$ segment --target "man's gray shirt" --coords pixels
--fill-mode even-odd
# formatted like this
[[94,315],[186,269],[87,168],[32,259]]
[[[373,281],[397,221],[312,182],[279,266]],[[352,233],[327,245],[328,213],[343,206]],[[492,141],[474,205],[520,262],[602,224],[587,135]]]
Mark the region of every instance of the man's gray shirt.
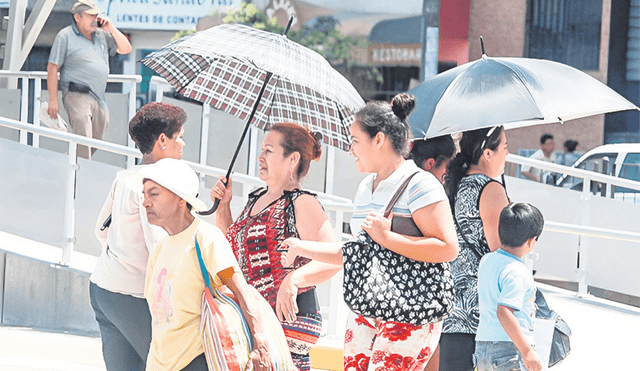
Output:
[[105,92],[109,70],[109,57],[116,54],[117,46],[112,35],[106,31],[99,28],[92,34],[93,42],[80,33],[74,21],[71,25],[66,27],[57,34],[52,47],[48,62],[55,64],[59,67],[60,77],[59,88],[64,96],[69,92],[69,81],[87,86],[91,89],[90,93],[100,104],[106,110]]

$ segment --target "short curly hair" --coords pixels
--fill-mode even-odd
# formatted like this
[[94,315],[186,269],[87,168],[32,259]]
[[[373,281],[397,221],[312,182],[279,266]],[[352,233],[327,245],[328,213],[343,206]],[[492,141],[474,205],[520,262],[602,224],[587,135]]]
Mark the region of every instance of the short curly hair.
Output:
[[162,132],[168,137],[173,138],[175,134],[179,132],[181,128],[187,120],[186,112],[181,108],[171,104],[159,102],[151,102],[142,107],[129,122],[129,134],[140,150],[144,154],[151,153],[156,142]]

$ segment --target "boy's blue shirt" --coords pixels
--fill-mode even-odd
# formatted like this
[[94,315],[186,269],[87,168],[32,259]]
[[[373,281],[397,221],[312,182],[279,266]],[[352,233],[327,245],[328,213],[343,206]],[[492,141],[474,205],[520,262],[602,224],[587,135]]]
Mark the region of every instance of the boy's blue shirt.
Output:
[[532,276],[522,261],[517,257],[504,250],[500,249],[484,256],[479,264],[478,285],[480,319],[476,337],[476,341],[511,341],[498,319],[497,314],[498,304],[515,309],[514,313],[525,336],[534,345],[533,331],[534,327],[536,287]]

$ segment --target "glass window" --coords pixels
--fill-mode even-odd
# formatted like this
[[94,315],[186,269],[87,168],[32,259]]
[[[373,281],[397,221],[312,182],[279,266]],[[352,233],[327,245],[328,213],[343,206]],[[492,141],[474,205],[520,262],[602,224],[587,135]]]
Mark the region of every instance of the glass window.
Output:
[[[617,158],[617,153],[602,153],[600,154],[595,154],[589,157],[576,166],[579,169],[597,172],[609,175],[613,174],[614,165]],[[579,177],[568,176],[560,181],[560,186],[578,190],[582,190],[583,179]]]
[[602,0],[528,0],[528,47],[525,47],[525,54],[528,50],[528,57],[552,60],[566,64],[582,70],[598,70],[599,64],[602,12]]
[[[621,178],[633,180],[640,182],[640,153],[629,153],[625,158],[623,163],[621,166],[619,177]],[[621,187],[616,187],[615,194],[616,192],[616,198],[621,198],[626,199],[630,197],[635,197],[634,193],[635,194],[640,193],[640,191],[632,189]]]
[[636,181],[640,181],[640,153],[629,153],[625,158],[620,171],[620,177],[626,179],[634,180]]

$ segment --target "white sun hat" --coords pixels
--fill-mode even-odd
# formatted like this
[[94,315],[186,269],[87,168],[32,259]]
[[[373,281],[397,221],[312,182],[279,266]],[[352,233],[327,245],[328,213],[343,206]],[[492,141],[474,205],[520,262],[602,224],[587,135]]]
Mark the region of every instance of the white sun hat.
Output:
[[143,186],[143,179],[149,179],[153,181],[167,189],[190,204],[194,211],[202,211],[207,210],[206,204],[197,198],[199,187],[199,180],[197,175],[189,166],[186,162],[171,158],[166,158],[160,160],[153,164],[140,166],[137,170],[123,170],[118,172],[117,177],[136,193],[142,194]]

